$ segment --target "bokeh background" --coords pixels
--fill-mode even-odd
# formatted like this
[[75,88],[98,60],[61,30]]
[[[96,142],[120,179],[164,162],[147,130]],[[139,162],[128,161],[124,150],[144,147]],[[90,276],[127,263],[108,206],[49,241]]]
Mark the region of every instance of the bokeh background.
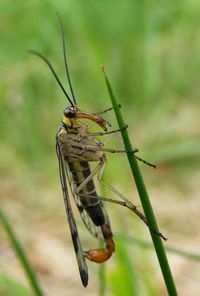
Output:
[[[110,204],[106,205],[116,240],[116,252],[100,271],[97,265],[88,263],[90,277],[87,289],[82,287],[68,229],[58,174],[58,165],[55,150],[55,135],[62,117],[62,111],[67,105],[66,100],[49,70],[43,62],[36,57],[28,54],[27,49],[34,49],[44,54],[52,63],[65,85],[66,81],[63,60],[60,29],[56,15],[56,10],[61,15],[65,29],[68,57],[74,89],[80,108],[94,113],[111,106],[100,65],[105,65],[116,96],[122,108],[132,142],[140,151],[140,156],[158,165],[156,171],[140,163],[140,165],[161,231],[169,238],[165,245],[172,248],[167,251],[168,257],[179,294],[196,296],[200,294],[200,250],[199,214],[200,204],[199,194],[200,164],[200,111],[199,107],[200,87],[200,2],[191,0],[164,1],[104,1],[78,0],[74,1],[50,0],[11,1],[1,0],[0,7],[0,71],[1,75],[0,90],[0,157],[0,205],[13,227],[36,273],[45,295],[99,295],[100,289],[99,280],[103,284],[107,295],[167,295],[158,263],[152,247],[148,229],[129,210]],[[33,295],[24,271],[1,223],[0,228],[0,295]],[[105,179],[136,204],[140,204],[133,180],[125,157],[108,155],[108,166],[105,173]],[[98,243],[90,235],[84,227],[75,208],[74,210],[84,249],[97,247]],[[105,117],[117,128],[115,119],[112,112]],[[106,196],[111,196],[109,191],[100,188]]]

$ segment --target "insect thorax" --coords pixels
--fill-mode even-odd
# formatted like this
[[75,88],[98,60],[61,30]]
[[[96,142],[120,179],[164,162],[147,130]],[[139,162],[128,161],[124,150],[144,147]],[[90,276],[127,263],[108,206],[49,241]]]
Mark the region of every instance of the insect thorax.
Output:
[[101,150],[102,144],[93,137],[92,137],[88,131],[88,127],[85,125],[80,125],[80,127],[76,128],[69,128],[61,127],[60,130],[57,135],[58,136],[58,140],[60,144],[62,153],[64,157],[67,157],[68,161],[89,161],[87,162],[94,161],[98,161],[102,160],[103,154]]

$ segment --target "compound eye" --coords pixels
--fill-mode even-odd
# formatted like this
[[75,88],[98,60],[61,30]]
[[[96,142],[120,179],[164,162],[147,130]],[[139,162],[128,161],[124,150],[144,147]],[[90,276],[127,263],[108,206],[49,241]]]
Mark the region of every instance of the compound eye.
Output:
[[71,107],[67,107],[64,111],[63,114],[64,112],[64,114],[67,118],[71,118],[75,117],[75,112],[73,108],[74,107],[69,106]]

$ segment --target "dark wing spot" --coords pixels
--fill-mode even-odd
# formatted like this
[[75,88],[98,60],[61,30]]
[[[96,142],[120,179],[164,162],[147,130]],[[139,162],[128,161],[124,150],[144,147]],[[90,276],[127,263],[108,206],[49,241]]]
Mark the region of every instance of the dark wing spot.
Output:
[[78,237],[78,233],[76,232],[72,232],[74,233],[71,233],[73,243],[76,254],[77,253],[79,252],[79,246]]
[[84,269],[80,269],[80,274],[83,286],[86,287],[88,284],[88,274]]

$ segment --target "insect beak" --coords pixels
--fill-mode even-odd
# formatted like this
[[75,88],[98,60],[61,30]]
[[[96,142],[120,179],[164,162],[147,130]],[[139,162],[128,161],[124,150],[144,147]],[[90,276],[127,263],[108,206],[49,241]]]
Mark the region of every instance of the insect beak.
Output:
[[78,111],[77,113],[76,111],[76,119],[81,119],[81,118],[90,120],[97,123],[104,131],[107,131],[107,121],[106,121],[100,117],[96,115],[86,112],[82,111]]

